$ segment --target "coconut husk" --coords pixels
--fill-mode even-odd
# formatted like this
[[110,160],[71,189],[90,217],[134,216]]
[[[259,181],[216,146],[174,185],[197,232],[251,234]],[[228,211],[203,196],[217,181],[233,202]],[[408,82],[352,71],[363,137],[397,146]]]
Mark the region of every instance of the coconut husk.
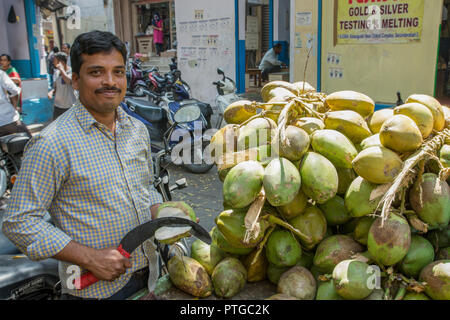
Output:
[[248,243],[252,239],[256,239],[260,231],[258,220],[265,202],[266,198],[264,187],[262,187],[260,193],[256,199],[254,200],[249,209],[244,220],[245,224],[246,230],[244,238],[244,243]]

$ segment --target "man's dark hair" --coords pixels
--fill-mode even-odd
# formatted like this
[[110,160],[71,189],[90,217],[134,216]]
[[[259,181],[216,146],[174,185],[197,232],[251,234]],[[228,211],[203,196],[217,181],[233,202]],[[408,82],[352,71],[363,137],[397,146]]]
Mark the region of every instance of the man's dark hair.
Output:
[[67,54],[63,52],[59,52],[55,54],[54,55],[54,59],[58,59],[57,60],[64,63],[65,64],[67,64],[68,58]]
[[54,53],[58,53],[60,51],[58,47],[54,47],[53,50]]
[[0,54],[0,59],[2,57],[6,57],[9,62],[11,62],[11,57],[7,54],[2,54],[1,56]]
[[272,47],[277,48],[282,48],[282,44],[278,42],[279,43],[277,43]]
[[97,53],[104,52],[108,53],[115,49],[120,52],[123,58],[125,64],[126,60],[127,52],[125,44],[116,36],[109,32],[95,30],[87,33],[80,34],[75,40],[72,46],[70,54],[71,64],[73,73],[79,74],[83,62],[82,59],[82,54],[92,55]]
[[69,50],[71,47],[71,45],[69,43],[65,43],[62,45],[65,45]]

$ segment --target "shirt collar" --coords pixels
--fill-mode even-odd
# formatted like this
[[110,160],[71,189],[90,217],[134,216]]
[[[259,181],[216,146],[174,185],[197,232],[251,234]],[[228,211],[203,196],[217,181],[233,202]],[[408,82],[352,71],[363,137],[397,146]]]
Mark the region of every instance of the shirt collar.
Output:
[[[74,111],[77,118],[81,126],[86,133],[93,127],[95,123],[99,123],[78,99],[74,106],[75,110]],[[123,127],[133,126],[134,125],[129,116],[120,106],[116,108],[117,112],[117,121],[120,126]]]

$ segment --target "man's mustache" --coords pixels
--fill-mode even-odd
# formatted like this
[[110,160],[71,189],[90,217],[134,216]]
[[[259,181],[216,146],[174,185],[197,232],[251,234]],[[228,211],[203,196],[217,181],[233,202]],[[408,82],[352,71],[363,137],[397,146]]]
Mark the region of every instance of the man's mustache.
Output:
[[106,91],[115,91],[121,94],[122,90],[118,88],[113,86],[114,87],[105,87],[95,90],[96,95],[97,94],[100,94]]

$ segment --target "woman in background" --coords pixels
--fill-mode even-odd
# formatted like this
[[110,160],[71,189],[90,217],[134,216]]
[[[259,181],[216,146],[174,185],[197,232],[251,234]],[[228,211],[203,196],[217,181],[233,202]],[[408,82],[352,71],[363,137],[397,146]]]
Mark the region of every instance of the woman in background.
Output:
[[160,16],[159,13],[154,13],[154,16],[152,20],[152,25],[154,30],[153,35],[153,39],[155,44],[156,50],[157,55],[160,56],[160,55],[163,50],[164,39],[163,26],[163,21]]

